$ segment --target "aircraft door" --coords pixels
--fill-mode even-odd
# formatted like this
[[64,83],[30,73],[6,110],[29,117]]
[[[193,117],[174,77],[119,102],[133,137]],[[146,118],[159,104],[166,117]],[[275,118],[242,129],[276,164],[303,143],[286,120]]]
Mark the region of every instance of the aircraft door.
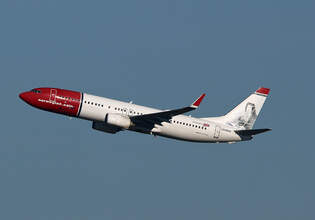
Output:
[[215,139],[219,138],[220,134],[220,130],[222,129],[218,126],[216,126],[215,129],[214,134],[214,138],[217,138]]
[[50,92],[50,96],[49,100],[53,102],[56,102],[57,90],[55,89],[51,89]]

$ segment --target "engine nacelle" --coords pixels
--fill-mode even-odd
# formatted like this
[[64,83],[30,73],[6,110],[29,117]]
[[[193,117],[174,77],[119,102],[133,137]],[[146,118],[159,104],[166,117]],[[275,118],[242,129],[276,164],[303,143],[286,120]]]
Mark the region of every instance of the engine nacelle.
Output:
[[109,124],[112,125],[117,126],[121,128],[127,129],[131,127],[132,123],[129,117],[127,116],[122,115],[118,114],[107,114],[106,117],[105,121]]
[[93,122],[92,127],[93,129],[113,134],[116,133],[122,129],[116,126],[112,125],[111,125],[107,123],[103,122]]

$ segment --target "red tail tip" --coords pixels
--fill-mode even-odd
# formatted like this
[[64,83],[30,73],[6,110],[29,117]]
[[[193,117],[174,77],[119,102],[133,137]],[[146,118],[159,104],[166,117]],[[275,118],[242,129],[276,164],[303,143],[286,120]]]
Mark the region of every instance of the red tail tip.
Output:
[[268,95],[270,91],[270,90],[271,89],[262,87],[260,88],[257,90],[256,89],[256,93],[265,94],[263,95]]

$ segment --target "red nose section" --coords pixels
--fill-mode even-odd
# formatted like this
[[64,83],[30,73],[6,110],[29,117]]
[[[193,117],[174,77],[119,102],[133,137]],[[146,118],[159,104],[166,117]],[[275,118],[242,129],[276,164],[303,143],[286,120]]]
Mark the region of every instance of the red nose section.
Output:
[[33,98],[33,96],[31,92],[23,92],[19,94],[19,96],[21,99],[29,104],[32,104]]
[[22,92],[24,93],[20,93],[19,96],[23,101],[25,101],[27,94],[27,92]]
[[72,116],[78,116],[80,112],[82,103],[81,104],[82,97],[82,93],[74,91],[55,88],[37,88],[30,91],[21,93],[20,92],[19,96],[22,100],[31,105],[35,107],[40,109],[57,113]]

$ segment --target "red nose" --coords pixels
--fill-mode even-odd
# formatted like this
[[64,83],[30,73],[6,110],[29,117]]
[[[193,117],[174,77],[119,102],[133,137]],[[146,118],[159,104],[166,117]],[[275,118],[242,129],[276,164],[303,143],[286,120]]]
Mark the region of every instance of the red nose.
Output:
[[32,96],[31,92],[23,92],[19,94],[19,97],[24,101],[30,104],[31,104],[32,100]]
[[23,92],[19,94],[19,97],[23,100],[25,101],[27,97],[27,92]]

